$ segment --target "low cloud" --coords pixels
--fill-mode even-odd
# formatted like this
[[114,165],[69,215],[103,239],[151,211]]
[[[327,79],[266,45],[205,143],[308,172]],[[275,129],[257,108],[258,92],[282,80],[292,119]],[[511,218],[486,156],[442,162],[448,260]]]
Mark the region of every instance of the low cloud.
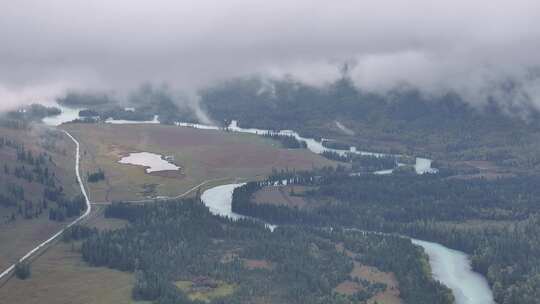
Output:
[[[20,0],[3,2],[0,6],[0,109],[27,102],[52,100],[69,89],[87,89],[126,92],[145,82],[166,83],[175,88],[193,94],[197,89],[225,79],[251,74],[269,75],[275,77],[290,75],[311,84],[323,84],[339,77],[339,66],[344,62],[352,63],[351,77],[361,89],[382,92],[401,85],[418,87],[426,94],[439,94],[455,90],[471,103],[481,104],[492,98],[503,104],[530,104],[540,108],[540,85],[536,69],[540,64],[540,2],[533,0],[502,1],[498,0],[465,1],[399,0],[360,1],[346,0],[336,2],[315,0],[277,1],[239,0],[213,1],[208,0],[190,1],[157,0],[151,1]],[[512,91],[505,85],[511,83]]]

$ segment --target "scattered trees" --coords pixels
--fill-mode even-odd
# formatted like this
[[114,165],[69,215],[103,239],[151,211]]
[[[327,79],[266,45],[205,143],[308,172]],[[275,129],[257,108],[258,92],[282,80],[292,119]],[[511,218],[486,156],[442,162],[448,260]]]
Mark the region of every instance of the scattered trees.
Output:
[[30,264],[27,262],[18,262],[15,266],[15,273],[16,277],[22,280],[24,280],[28,279],[31,275]]
[[105,179],[105,175],[104,171],[100,168],[97,172],[87,174],[87,178],[88,182],[93,183],[95,183]]

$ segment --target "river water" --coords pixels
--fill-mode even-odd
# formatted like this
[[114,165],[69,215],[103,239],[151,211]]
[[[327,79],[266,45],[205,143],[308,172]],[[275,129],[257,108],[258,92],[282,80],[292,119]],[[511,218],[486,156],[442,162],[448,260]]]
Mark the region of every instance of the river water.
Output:
[[[333,149],[325,147],[321,142],[311,138],[307,138],[300,136],[297,132],[290,130],[273,131],[253,128],[240,128],[236,120],[232,120],[227,130],[234,132],[262,135],[270,133],[294,137],[298,140],[306,143],[309,150],[317,154],[320,154],[326,151],[333,152],[343,155],[350,153],[361,155],[374,156],[378,157],[391,156],[387,154],[356,150],[355,146],[348,150]],[[70,108],[59,105],[54,105],[61,109],[62,113],[59,115],[48,117],[43,120],[45,124],[53,126],[58,126],[62,124],[73,120],[79,118],[79,111],[84,108]],[[431,167],[432,160],[420,157],[416,158],[414,167],[417,174],[432,173],[437,172],[437,169]],[[154,115],[154,119],[150,121],[142,121],[120,120],[108,119],[104,122],[112,124],[159,124],[158,117]],[[222,128],[216,126],[179,122],[175,122],[176,125],[182,127],[189,127],[207,130],[221,130]],[[393,169],[374,172],[376,174],[391,174]]]
[[471,264],[469,258],[465,253],[447,248],[439,244],[415,239],[411,239],[413,243],[424,248],[424,251],[428,254],[434,278],[440,281],[452,290],[458,304],[494,304],[493,295],[485,278],[471,269]]
[[[306,143],[308,149],[314,153],[321,154],[326,151],[338,153],[340,155],[344,155],[347,153],[370,156],[383,157],[392,155],[381,153],[357,150],[354,146],[349,150],[334,149],[325,147],[321,142],[311,138],[302,137],[297,132],[290,130],[273,131],[253,128],[240,128],[236,120],[232,120],[230,124],[226,129],[233,132],[253,134],[260,135],[264,135],[269,133],[286,136],[293,136],[298,140]],[[431,159],[423,158],[416,158],[414,167],[417,174],[436,173],[437,169],[431,167],[432,161]],[[176,122],[177,126],[197,128],[198,129],[215,130],[219,130],[220,127],[197,124]],[[385,170],[374,172],[376,174],[389,174],[393,172],[393,169]],[[398,164],[401,166],[405,164]]]
[[[61,111],[60,115],[50,116],[43,119],[43,123],[50,126],[58,126],[64,123],[70,122],[76,119],[80,119],[79,112],[87,108],[82,107],[76,107],[74,108],[70,107],[66,107],[59,104],[55,104],[52,106],[59,108]],[[152,120],[144,121],[122,120],[117,120],[109,118],[104,122],[111,124],[159,124],[158,116],[155,114]]]
[[62,106],[58,104],[53,105],[60,109],[62,112],[58,115],[52,116],[47,117],[43,119],[43,123],[50,126],[58,126],[64,123],[80,118],[79,115],[79,111],[82,109],[76,108],[70,108]]
[[[456,304],[494,304],[493,296],[485,278],[472,270],[470,260],[466,254],[457,250],[453,250],[439,244],[420,240],[412,239],[413,243],[422,247],[426,253],[428,255],[433,277],[441,282],[452,290],[456,300]],[[232,195],[235,188],[244,184],[229,184],[212,188],[207,190],[201,195],[201,199],[208,208],[212,214],[227,217],[234,219],[248,218],[232,211]],[[276,226],[271,226],[272,231]]]
[[[472,271],[469,258],[465,253],[447,248],[439,244],[420,240],[412,239],[413,243],[422,247],[428,255],[434,278],[440,281],[451,289],[456,299],[456,304],[494,304],[493,295],[484,277]],[[229,184],[215,187],[205,191],[200,198],[213,214],[230,217],[234,220],[246,217],[232,212],[231,204],[233,190],[243,184]],[[298,140],[305,141],[309,150],[315,153],[319,154],[325,151],[331,151],[341,154],[349,152],[365,155],[384,156],[385,154],[362,151],[358,151],[354,148],[350,150],[339,150],[326,148],[318,141],[314,139],[301,137],[298,133],[290,130],[281,130],[277,134],[294,136]],[[80,109],[72,109],[61,106],[62,114],[44,119],[45,124],[55,126],[71,121],[79,117],[78,113]],[[415,169],[416,173],[420,174],[436,172],[431,166],[432,160],[425,158],[416,158]],[[232,121],[228,129],[234,132],[257,134],[267,134],[268,130],[238,127],[236,121]],[[190,127],[209,130],[221,130],[216,126],[212,126],[179,122],[175,125],[182,127]],[[381,174],[391,174],[393,170],[385,170],[374,173]],[[118,121],[122,124],[133,123],[141,123],[133,121]],[[267,225],[272,231],[275,226]],[[116,123],[109,119],[108,123]]]

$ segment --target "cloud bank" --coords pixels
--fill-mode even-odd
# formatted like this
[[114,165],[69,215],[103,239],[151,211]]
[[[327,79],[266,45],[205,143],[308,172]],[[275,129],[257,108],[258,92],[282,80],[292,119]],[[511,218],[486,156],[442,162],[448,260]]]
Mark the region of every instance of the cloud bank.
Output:
[[[392,0],[365,1],[351,0],[332,1],[308,0],[285,1],[235,0],[214,1],[206,0],[189,1],[175,0],[91,0],[21,0],[0,2],[0,107],[5,108],[25,102],[49,100],[69,89],[130,90],[144,82],[165,83],[178,89],[194,90],[220,80],[251,74],[277,76],[290,75],[311,84],[323,84],[339,77],[338,66],[344,62],[355,63],[350,75],[361,89],[382,92],[401,85],[417,87],[427,94],[438,94],[455,90],[472,103],[483,103],[491,96],[501,102],[540,104],[540,83],[537,70],[540,63],[540,2],[536,0],[478,0],[474,1]],[[501,90],[501,84],[511,84],[513,91]]]

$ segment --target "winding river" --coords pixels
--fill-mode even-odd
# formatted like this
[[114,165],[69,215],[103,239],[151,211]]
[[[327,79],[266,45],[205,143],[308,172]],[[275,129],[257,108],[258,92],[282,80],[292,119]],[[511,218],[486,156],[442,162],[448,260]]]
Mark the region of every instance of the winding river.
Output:
[[[469,258],[465,253],[448,248],[436,243],[413,239],[411,239],[413,243],[422,247],[429,257],[433,277],[441,282],[451,289],[456,299],[456,304],[494,304],[493,296],[491,291],[485,278],[472,270]],[[208,208],[212,214],[237,219],[248,217],[233,212],[231,206],[232,200],[232,196],[234,189],[244,184],[229,184],[212,188],[207,190],[201,195],[201,199]],[[267,225],[272,230],[276,227],[272,225]]]
[[[456,299],[456,304],[494,304],[493,296],[485,278],[472,270],[469,258],[465,253],[447,248],[439,244],[415,239],[411,239],[413,243],[422,247],[429,257],[433,277],[440,281],[451,289]],[[233,219],[245,218],[245,216],[233,212],[231,206],[233,190],[243,184],[230,184],[214,187],[207,190],[202,194],[201,199],[213,214],[229,217]],[[342,155],[346,153],[353,153],[362,155],[385,156],[385,154],[362,151],[357,151],[354,147],[349,150],[337,150],[324,147],[321,142],[314,139],[301,137],[298,133],[290,130],[283,130],[270,133],[293,136],[298,140],[305,141],[309,150],[318,154],[328,151],[336,152]],[[45,124],[57,126],[61,124],[78,118],[78,109],[72,109],[61,107],[63,111],[61,115],[45,119]],[[416,174],[432,173],[438,170],[431,167],[432,160],[425,158],[416,158],[415,168]],[[271,131],[251,128],[240,128],[236,121],[232,121],[227,130],[234,132],[256,134],[265,134]],[[210,130],[221,130],[222,128],[214,126],[177,122],[176,125],[180,127],[189,127]],[[133,123],[142,123],[134,121],[106,121],[110,123],[128,124]],[[391,174],[393,170],[385,170],[374,173],[381,174]],[[272,230],[276,226],[266,225]],[[156,123],[156,118],[150,123]],[[84,187],[81,187],[84,195]]]
[[[243,128],[239,127],[237,121],[232,120],[230,125],[228,126],[227,130],[235,132],[263,135],[268,133],[295,137],[298,141],[303,141],[307,144],[307,148],[314,153],[321,154],[324,152],[334,152],[340,155],[344,155],[347,153],[362,155],[379,157],[390,156],[389,154],[380,153],[357,150],[356,147],[351,147],[350,150],[344,150],[328,148],[321,144],[323,143],[312,138],[301,137],[297,132],[290,130],[273,131],[253,128]],[[437,172],[437,169],[431,167],[432,160],[425,158],[416,157],[414,168],[417,174],[432,173]],[[390,174],[393,170],[383,170],[375,172],[377,174]],[[191,125],[197,128],[202,125]]]
[[[380,153],[357,150],[355,146],[347,150],[334,149],[325,147],[321,142],[311,138],[302,137],[299,133],[289,130],[272,131],[268,130],[252,128],[240,128],[236,120],[232,120],[230,124],[226,129],[233,132],[263,135],[268,133],[295,137],[298,141],[303,141],[307,144],[307,148],[314,153],[319,154],[326,152],[334,152],[343,155],[350,153],[361,155],[375,156],[379,157],[390,156],[389,154]],[[45,118],[43,123],[53,126],[58,126],[63,123],[72,121],[79,118],[79,112],[83,108],[70,108],[59,105],[54,105],[62,110],[61,114]],[[432,160],[425,158],[416,157],[414,168],[417,174],[432,173],[437,172],[437,169],[431,167]],[[107,119],[104,123],[115,124],[159,124],[158,116],[154,116],[154,119],[150,121],[142,121],[120,120]],[[179,122],[174,123],[180,127],[189,127],[207,130],[220,130],[224,129],[217,126]],[[391,174],[393,169],[374,172],[376,174]]]

